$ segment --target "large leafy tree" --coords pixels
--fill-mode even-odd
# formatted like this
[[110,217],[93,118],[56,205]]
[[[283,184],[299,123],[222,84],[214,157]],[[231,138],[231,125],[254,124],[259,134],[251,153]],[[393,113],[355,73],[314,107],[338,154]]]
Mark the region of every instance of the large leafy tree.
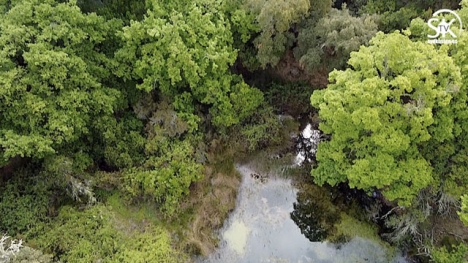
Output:
[[[439,179],[441,184],[439,189],[457,199],[462,195],[466,193],[468,182],[468,177],[464,176],[468,173],[468,157],[468,137],[464,131],[468,130],[468,109],[465,103],[468,95],[466,91],[468,83],[468,69],[466,66],[468,62],[467,55],[468,41],[468,37],[465,32],[457,37],[458,44],[449,46],[449,53],[455,64],[459,66],[462,78],[462,87],[452,86],[448,88],[455,91],[457,95],[450,104],[452,113],[456,117],[456,121],[454,125],[454,136],[449,140],[436,144],[427,145],[424,152],[427,159],[431,161],[435,170],[435,174]],[[427,41],[427,35],[432,33],[426,22],[419,18],[413,20],[407,32],[414,39],[423,42]],[[462,8],[456,11],[463,21],[468,20],[468,0],[461,1]],[[459,33],[455,27],[459,25],[453,25],[453,31]],[[442,50],[448,47],[445,45],[441,46]]]
[[259,36],[255,40],[255,44],[258,50],[257,58],[263,68],[268,65],[275,66],[279,61],[286,49],[288,43],[294,36],[287,32],[290,28],[291,24],[299,22],[307,16],[310,6],[309,0],[301,0],[297,1],[283,0],[278,1],[266,0],[250,0],[246,3],[249,10],[256,15],[261,32]]
[[276,66],[287,49],[292,47],[296,39],[295,31],[296,25],[302,22],[307,18],[315,23],[329,11],[332,5],[332,0],[326,0],[313,1],[307,0],[281,0],[277,1],[269,0],[246,0],[244,6],[251,13],[255,15],[258,25],[260,33],[254,41],[257,51],[256,57],[260,65],[264,68],[268,66]]
[[[414,196],[422,189],[432,184],[437,187],[442,183],[433,162],[438,160],[428,154],[433,148],[441,147],[461,135],[461,128],[457,120],[464,117],[458,113],[466,106],[464,86],[461,82],[460,69],[448,55],[445,47],[438,50],[433,46],[425,43],[410,41],[407,36],[396,32],[388,35],[379,32],[371,41],[370,47],[362,47],[357,53],[352,53],[349,62],[350,68],[344,71],[335,71],[330,74],[331,83],[326,90],[315,91],[311,98],[312,105],[319,108],[321,118],[320,129],[324,132],[332,135],[331,140],[321,143],[317,153],[318,167],[311,172],[318,184],[328,183],[334,185],[340,182],[348,182],[350,186],[366,190],[381,189],[388,200],[398,200],[400,205],[409,205]],[[453,149],[445,149],[444,155],[453,151]]]
[[338,10],[333,8],[326,16],[322,18],[313,26],[305,26],[301,30],[298,37],[298,46],[295,50],[295,55],[302,65],[309,69],[312,69],[322,64],[326,64],[331,71],[334,68],[340,69],[345,66],[351,52],[359,50],[361,45],[367,45],[369,41],[377,32],[377,16],[363,15],[359,17],[352,16],[347,9]]
[[[240,14],[233,11],[231,15],[224,14],[225,3],[215,0],[205,1],[200,0],[173,6],[173,9],[154,1],[149,3],[150,10],[141,22],[133,22],[129,27],[125,27],[121,35],[124,45],[116,55],[123,64],[116,73],[127,79],[134,79],[142,82],[136,87],[147,92],[157,90],[173,99],[175,107],[181,117],[187,121],[192,128],[196,128],[199,118],[196,114],[197,105],[208,107],[212,117],[212,123],[218,126],[229,126],[238,122],[252,113],[263,99],[261,92],[245,84],[240,77],[231,74],[228,69],[235,61],[237,57],[237,52],[234,48],[234,43],[232,27],[243,28],[235,18],[244,17]],[[249,38],[244,37],[245,42]]]
[[[455,131],[455,135],[451,140],[442,142],[435,147],[428,149],[427,154],[431,159],[437,160],[437,172],[442,182],[441,190],[448,193],[457,198],[463,194],[466,194],[468,189],[468,137],[466,133],[468,129],[468,107],[466,103],[468,100],[468,42],[468,35],[464,31],[458,38],[458,44],[450,46],[449,53],[455,63],[459,66],[462,78],[462,85],[459,89],[453,86],[451,88],[458,92],[455,100],[451,103],[452,111],[456,119],[454,127]],[[460,16],[463,22],[468,20],[468,0],[461,0],[462,9],[456,11]],[[444,123],[439,124],[444,126]]]
[[120,93],[117,89],[107,86],[112,77],[109,69],[113,63],[106,48],[106,40],[112,39],[112,35],[120,24],[116,21],[106,21],[94,14],[84,15],[73,1],[59,4],[51,0],[25,0],[16,4],[2,18],[0,22],[0,107],[0,164],[6,162],[12,157],[17,156],[41,158],[56,153],[78,151],[81,141],[89,135],[93,125],[93,120],[112,115],[120,102]]

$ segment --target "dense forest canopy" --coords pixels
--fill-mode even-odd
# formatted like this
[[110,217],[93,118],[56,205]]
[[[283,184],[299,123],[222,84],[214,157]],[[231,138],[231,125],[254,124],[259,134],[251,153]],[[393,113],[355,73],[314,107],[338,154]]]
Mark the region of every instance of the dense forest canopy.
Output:
[[[304,168],[316,184],[334,187],[342,185],[376,196],[388,208],[377,223],[383,224],[390,243],[425,252],[409,255],[437,262],[459,262],[466,260],[468,233],[462,222],[468,226],[468,36],[464,30],[454,45],[437,45],[426,43],[430,28],[426,22],[438,8],[453,9],[468,25],[468,1],[298,0],[192,0],[188,1],[124,0],[0,0],[0,233],[23,240],[27,246],[17,251],[15,242],[0,241],[0,259],[14,260],[13,253],[23,260],[77,262],[184,262],[193,254],[209,252],[209,246],[203,244],[190,227],[199,223],[200,207],[213,206],[213,226],[219,227],[230,209],[211,197],[233,187],[212,178],[236,181],[233,163],[253,153],[284,145],[290,138],[283,115],[308,116],[324,135],[314,160]],[[450,240],[448,231],[430,234],[438,225],[459,227],[460,233]],[[139,222],[135,228],[130,222]]]

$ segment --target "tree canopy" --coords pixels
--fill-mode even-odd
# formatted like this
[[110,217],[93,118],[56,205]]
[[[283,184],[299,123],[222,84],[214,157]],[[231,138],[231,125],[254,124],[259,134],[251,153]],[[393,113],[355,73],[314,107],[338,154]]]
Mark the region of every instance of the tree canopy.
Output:
[[367,45],[370,39],[374,36],[377,31],[377,23],[378,17],[375,15],[371,16],[365,15],[358,17],[353,17],[346,8],[341,10],[333,9],[325,16],[316,22],[309,21],[310,26],[305,27],[300,30],[298,38],[298,46],[295,50],[295,56],[303,66],[310,70],[316,69],[319,65],[326,64],[331,71],[333,68],[341,69],[346,66],[346,62],[349,58],[349,54],[353,51],[358,51],[361,45]]
[[165,12],[156,2],[152,2],[151,8],[141,22],[133,22],[129,27],[125,27],[120,35],[125,46],[115,54],[121,65],[116,73],[126,79],[136,79],[142,81],[137,87],[148,92],[154,90],[158,90],[175,100],[174,105],[181,115],[194,129],[200,120],[195,111],[195,105],[200,104],[206,106],[212,115],[212,123],[218,126],[229,126],[235,124],[253,112],[263,99],[260,91],[245,84],[242,79],[232,74],[228,70],[237,58],[237,52],[233,46],[234,42],[233,33],[229,30],[235,26],[223,12],[213,12],[213,8],[223,8],[222,2],[214,1],[196,1],[184,6]]
[[119,90],[105,84],[109,78],[113,60],[105,54],[105,42],[120,24],[113,21],[107,21],[95,14],[84,15],[73,2],[59,4],[52,0],[42,1],[30,0],[17,3],[0,21],[0,81],[2,88],[0,92],[0,128],[1,164],[16,156],[41,158],[58,152],[69,147],[74,148],[75,143],[83,139],[91,130],[95,119],[105,116],[111,116],[119,104],[120,96]]
[[315,21],[326,14],[331,9],[332,1],[328,0],[321,0],[317,1],[303,0],[298,1],[284,0],[277,1],[269,0],[248,0],[245,4],[247,10],[254,14],[258,23],[260,34],[253,40],[257,50],[257,60],[263,68],[270,66],[276,66],[288,48],[292,47],[296,37],[294,33],[295,24],[298,24],[308,17]]
[[432,184],[438,186],[440,182],[428,155],[426,149],[452,139],[462,131],[456,122],[458,117],[456,109],[466,104],[459,68],[444,48],[438,50],[425,43],[411,41],[406,35],[397,32],[389,34],[378,33],[370,42],[370,47],[362,47],[358,52],[352,53],[349,62],[350,68],[343,71],[335,71],[330,74],[330,84],[327,89],[315,91],[311,98],[313,106],[318,107],[321,120],[320,129],[324,132],[332,135],[331,140],[319,144],[317,155],[318,167],[312,170],[312,175],[319,184],[327,183],[334,185],[340,182],[348,182],[350,186],[369,191],[380,188],[389,200],[398,200],[400,205],[409,205],[418,191]]

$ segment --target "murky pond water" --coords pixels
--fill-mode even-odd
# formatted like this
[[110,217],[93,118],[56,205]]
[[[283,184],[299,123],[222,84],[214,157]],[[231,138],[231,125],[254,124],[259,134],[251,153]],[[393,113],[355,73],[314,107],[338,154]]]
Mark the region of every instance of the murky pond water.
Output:
[[385,249],[375,242],[361,238],[355,238],[339,247],[327,242],[310,242],[301,232],[299,228],[291,218],[290,213],[294,210],[293,204],[296,200],[297,190],[292,186],[291,181],[283,178],[258,174],[247,165],[236,167],[244,178],[239,191],[236,209],[232,213],[221,230],[221,244],[217,251],[207,258],[197,261],[206,263],[215,262],[224,262],[228,263],[243,262],[247,263],[280,262],[296,263],[303,262],[325,263],[344,262],[406,262],[401,258],[388,258]]
[[[353,238],[350,242],[338,245],[327,242],[314,242],[322,240],[325,232],[316,224],[308,224],[317,221],[307,217],[320,217],[320,215],[314,215],[306,211],[298,211],[299,207],[307,207],[307,204],[298,205],[297,196],[298,190],[294,188],[290,180],[271,174],[263,174],[253,170],[252,166],[246,165],[237,165],[236,169],[242,174],[242,182],[238,194],[236,208],[231,214],[220,231],[220,247],[207,258],[201,258],[196,261],[202,263],[212,263],[216,262],[229,263],[300,263],[304,262],[323,263],[361,263],[366,262],[381,263],[400,263],[407,262],[402,256],[392,255],[382,246],[374,241],[358,237]],[[293,166],[298,166],[311,161],[316,151],[318,143],[323,139],[320,131],[314,130],[309,123],[301,133],[297,135],[297,151]],[[299,223],[309,222],[305,227],[302,223],[303,232],[293,220],[291,215]]]

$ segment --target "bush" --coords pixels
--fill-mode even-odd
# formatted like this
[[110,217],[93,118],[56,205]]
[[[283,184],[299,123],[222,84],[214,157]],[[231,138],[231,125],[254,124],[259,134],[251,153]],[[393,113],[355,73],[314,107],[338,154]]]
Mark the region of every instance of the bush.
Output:
[[38,223],[46,219],[47,211],[48,213],[49,194],[42,189],[40,189],[40,183],[36,182],[31,179],[22,178],[19,172],[14,179],[10,180],[4,188],[0,190],[0,232],[5,232],[13,236],[20,234],[27,234],[27,232],[37,226]]
[[195,147],[200,140],[197,136],[190,132],[190,126],[187,122],[183,121],[170,105],[165,102],[159,104],[158,110],[154,112],[149,121],[146,128],[148,132],[145,148],[146,157],[143,161],[140,166],[123,170],[121,189],[132,197],[148,197],[159,203],[162,211],[168,215],[173,215],[177,210],[178,205],[182,198],[188,194],[191,183],[198,181],[202,178],[202,160],[198,160],[197,153],[199,147]]
[[121,231],[117,229],[117,225],[122,224],[129,224],[128,219],[122,220],[108,207],[101,204],[88,209],[81,211],[69,206],[63,207],[55,221],[44,232],[44,234],[35,240],[40,247],[46,251],[54,254],[55,260],[59,260],[63,262],[130,262],[180,262],[182,255],[172,248],[170,236],[158,226],[147,225],[145,229],[136,229],[132,232],[130,229],[135,225],[124,225],[123,228],[126,232]]
[[457,246],[452,245],[452,247],[448,249],[445,247],[437,248],[432,250],[431,253],[431,259],[436,263],[452,263],[457,262],[464,263],[468,262],[467,260],[468,252],[468,246],[462,243]]

